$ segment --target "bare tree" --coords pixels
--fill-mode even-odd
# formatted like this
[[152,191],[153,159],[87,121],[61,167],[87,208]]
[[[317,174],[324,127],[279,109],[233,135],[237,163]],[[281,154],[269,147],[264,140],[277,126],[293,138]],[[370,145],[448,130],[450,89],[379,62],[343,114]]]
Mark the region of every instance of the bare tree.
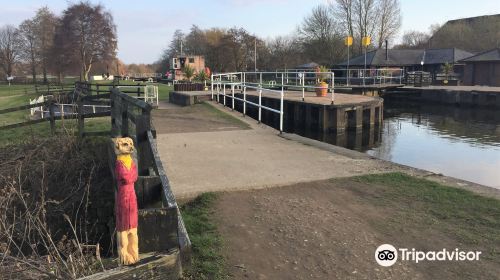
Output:
[[313,9],[312,13],[304,19],[302,25],[298,30],[305,56],[312,60],[314,60],[323,65],[331,65],[336,61],[343,56],[344,49],[342,46],[342,34],[339,30],[338,26],[330,12],[330,9],[326,6],[320,5]]
[[98,60],[105,61],[113,61],[115,57],[117,48],[116,31],[116,27],[113,22],[113,19],[110,13],[104,10],[103,6],[99,5],[93,5],[88,2],[80,2],[69,7],[64,11],[58,31],[60,39],[64,41],[64,48],[61,50],[66,53],[76,53],[81,67],[81,78],[87,80],[93,64]]
[[37,26],[33,20],[29,19],[22,22],[19,27],[20,38],[21,56],[24,60],[28,62],[30,66],[33,82],[36,82],[36,69],[38,62],[39,57],[37,47],[37,39],[36,32]]
[[344,27],[346,31],[348,36],[353,36],[354,32],[353,13],[353,1],[351,0],[335,0],[335,2],[330,2],[330,8],[333,12],[336,17]]
[[0,28],[0,65],[7,76],[12,76],[13,72],[13,68],[15,64],[18,60],[20,55],[19,41],[19,33],[18,29],[11,25],[7,25]]
[[376,14],[378,23],[377,30],[377,40],[378,48],[381,48],[385,40],[387,40],[395,36],[399,30],[401,23],[401,14],[399,0],[379,0],[377,4]]
[[412,49],[425,48],[427,45],[430,37],[428,33],[412,30],[408,31],[406,31],[402,37],[402,41],[400,45],[395,46],[395,48],[402,49]]
[[36,15],[33,20],[37,26],[36,32],[37,44],[38,52],[39,52],[41,68],[43,76],[44,83],[48,82],[47,81],[47,76],[49,61],[51,58],[51,51],[54,45],[54,39],[56,27],[58,19],[47,7],[43,7],[38,10]]
[[[355,25],[357,32],[358,38],[361,43],[363,37],[368,36],[374,37],[372,36],[376,28],[376,0],[353,0],[353,9],[355,17]],[[359,47],[359,52],[362,53],[362,46],[360,43]]]

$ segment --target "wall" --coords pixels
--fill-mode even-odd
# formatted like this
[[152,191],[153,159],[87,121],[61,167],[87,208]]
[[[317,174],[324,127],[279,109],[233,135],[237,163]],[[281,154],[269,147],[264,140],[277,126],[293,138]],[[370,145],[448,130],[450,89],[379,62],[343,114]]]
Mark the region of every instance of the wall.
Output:
[[464,85],[473,85],[496,86],[500,86],[500,61],[498,62],[481,62],[467,63],[465,67],[464,76]]

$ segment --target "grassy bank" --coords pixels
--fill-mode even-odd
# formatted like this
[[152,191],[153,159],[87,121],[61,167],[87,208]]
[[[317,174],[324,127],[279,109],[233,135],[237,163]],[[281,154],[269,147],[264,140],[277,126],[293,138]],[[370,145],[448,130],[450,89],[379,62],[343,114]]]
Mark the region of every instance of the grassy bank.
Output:
[[224,268],[224,259],[221,253],[222,240],[220,236],[217,232],[216,226],[213,220],[213,202],[217,199],[217,195],[212,193],[206,193],[201,195],[191,202],[186,204],[181,208],[181,212],[192,243],[193,256],[191,269],[187,273],[187,277],[194,279],[225,279]]
[[[322,188],[321,194],[327,202],[327,206],[332,203],[343,209],[349,209],[338,219],[343,220],[349,234],[344,237],[340,236],[332,248],[333,252],[342,252],[347,249],[342,245],[353,240],[353,236],[361,234],[357,229],[362,228],[368,236],[377,236],[377,242],[386,242],[401,248],[416,248],[420,250],[441,250],[442,248],[481,251],[481,261],[477,263],[439,262],[427,262],[417,265],[408,264],[412,272],[402,273],[408,276],[415,272],[427,277],[433,275],[441,279],[448,279],[460,275],[470,279],[491,278],[500,261],[500,200],[480,196],[468,191],[447,186],[423,179],[413,177],[400,173],[388,173],[307,183],[281,188],[240,193],[239,196],[249,196],[248,200],[254,202],[250,196],[263,197],[258,203],[273,201],[272,209],[278,209],[283,200],[290,200],[294,192],[307,201],[308,197],[296,188]],[[238,246],[232,248],[231,240],[236,238],[240,242],[258,242],[229,236],[221,236],[218,232],[218,226],[227,230],[227,226],[217,224],[217,220],[222,219],[219,212],[215,212],[214,202],[220,199],[219,210],[224,212],[224,195],[205,194],[181,208],[193,246],[193,267],[190,275],[194,279],[221,279],[227,276],[232,268],[231,259],[225,260],[221,250],[223,240],[228,252],[240,250]],[[332,256],[341,259],[358,253],[357,259],[347,259],[352,266],[360,268],[374,266],[371,252],[366,260],[362,258],[363,252],[374,249],[367,243],[358,248],[347,248],[349,253]],[[275,233],[285,232],[285,240],[300,232],[303,225],[300,221],[293,225],[293,231],[279,222],[273,225],[265,223],[260,227],[253,225],[252,230],[266,232],[273,229]],[[242,222],[255,223],[253,214],[246,220],[246,214],[238,215],[239,211],[245,212],[233,203],[229,212],[235,211],[234,223]],[[322,234],[329,234],[330,230],[337,232],[333,225],[325,225],[325,228],[316,228]],[[280,211],[274,210],[271,221],[286,221],[287,215],[274,217]],[[314,200],[317,204],[311,208],[325,206],[325,201]],[[307,217],[315,211],[307,208],[303,211]],[[321,212],[317,213],[331,218],[336,214]],[[266,208],[262,213],[255,213],[262,219],[265,211],[272,211]],[[335,200],[335,196],[344,196],[349,199]],[[319,249],[318,255],[326,254],[326,249]],[[294,244],[284,244],[284,247],[302,246]],[[238,228],[234,228],[234,234],[241,234]],[[305,256],[287,256],[287,258],[301,258]],[[267,244],[271,239],[258,240]],[[282,246],[278,252],[288,252]],[[364,221],[362,226],[356,225],[360,221]],[[364,211],[371,208],[369,213]]]
[[434,232],[443,234],[454,243],[464,247],[483,251],[483,258],[499,261],[500,257],[500,200],[480,196],[466,190],[445,186],[428,180],[416,178],[400,173],[391,173],[389,174],[371,175],[354,178],[354,180],[365,184],[371,188],[370,190],[358,188],[354,188],[366,202],[387,209],[391,209],[387,214],[387,218],[373,224],[376,228],[391,235],[390,229],[401,228],[401,233],[410,232],[404,227],[411,227],[412,231],[427,232]]

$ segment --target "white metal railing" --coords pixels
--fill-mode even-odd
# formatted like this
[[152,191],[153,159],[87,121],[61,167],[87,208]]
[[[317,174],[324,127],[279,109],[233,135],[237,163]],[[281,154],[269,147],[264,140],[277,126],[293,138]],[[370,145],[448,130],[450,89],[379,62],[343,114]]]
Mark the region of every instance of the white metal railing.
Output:
[[[144,89],[144,95],[142,96],[134,96],[135,98],[140,99],[144,99],[145,102],[158,106],[159,104],[158,86],[154,85],[124,85],[122,86],[117,86],[117,88],[130,88],[137,89],[139,90],[142,86]],[[124,92],[127,94],[141,94],[140,90],[137,92]]]
[[[399,68],[385,67],[387,68],[369,69],[358,68],[344,69],[328,69],[329,72],[335,73],[336,81],[336,85],[344,86],[361,85],[377,85],[398,84],[402,84],[404,80],[404,75],[405,73],[403,68]],[[284,72],[287,78],[293,79],[294,73],[304,72],[310,75],[315,74],[317,70],[313,69],[278,69],[278,73]]]
[[[78,114],[77,109],[78,104],[70,104],[56,103],[52,105],[55,106],[55,107],[60,110],[54,112],[56,116],[57,115],[65,116],[68,115],[76,115]],[[84,108],[91,108],[92,113],[97,113],[98,108],[105,108],[109,109],[112,107],[108,105],[83,105]],[[45,109],[44,111],[42,107],[40,107],[40,117],[43,118],[45,113],[50,113],[50,111],[46,110]],[[68,113],[68,108],[71,108]]]
[[[335,76],[333,72],[326,72],[318,74],[315,73],[299,72],[233,72],[231,73],[211,74],[211,97],[214,101],[214,95],[216,96],[215,100],[220,103],[220,96],[222,96],[222,103],[226,107],[226,98],[230,98],[232,102],[231,106],[233,111],[235,107],[235,100],[239,101],[243,103],[243,115],[246,115],[247,104],[258,108],[258,122],[262,122],[262,109],[263,109],[280,115],[279,127],[280,133],[283,132],[284,100],[286,94],[285,89],[290,90],[302,91],[302,101],[304,101],[306,91],[318,89],[318,88],[325,89],[325,87],[316,85],[319,78],[328,84],[326,88],[331,94],[331,104],[334,104],[335,95],[334,86],[335,80]],[[263,92],[272,95],[279,95],[280,105],[280,110],[262,105],[262,96]],[[247,99],[247,89],[256,91],[258,94],[258,104]],[[242,98],[235,96],[235,90],[240,91]],[[225,92],[230,89],[230,94]]]

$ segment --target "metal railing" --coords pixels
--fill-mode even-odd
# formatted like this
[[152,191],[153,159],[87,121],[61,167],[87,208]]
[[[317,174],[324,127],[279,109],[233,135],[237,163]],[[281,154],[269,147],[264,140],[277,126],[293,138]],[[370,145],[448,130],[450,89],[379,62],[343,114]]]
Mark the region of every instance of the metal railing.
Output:
[[[344,69],[338,68],[326,70],[329,72],[335,73],[335,84],[339,86],[350,86],[357,85],[355,86],[368,85],[386,85],[403,84],[404,82],[405,72],[403,68],[399,68],[385,67],[387,68],[369,69],[358,68]],[[285,73],[285,79],[294,79],[295,73],[307,73],[307,75],[313,75],[318,74],[315,69],[277,69],[278,73]]]
[[[280,133],[283,132],[284,100],[286,94],[285,89],[288,91],[302,91],[302,101],[305,101],[306,92],[318,89],[325,89],[331,93],[330,98],[332,104],[334,103],[335,95],[334,87],[335,79],[335,74],[331,72],[314,73],[300,72],[233,72],[231,73],[211,74],[211,99],[214,100],[214,94],[217,102],[221,104],[220,99],[221,97],[223,105],[226,106],[226,98],[230,98],[232,103],[230,108],[235,109],[235,100],[243,103],[243,115],[246,115],[247,104],[258,108],[258,122],[262,122],[262,109],[279,114],[279,127]],[[269,107],[262,104],[262,98],[264,92],[272,96],[279,96],[280,104],[279,109]],[[247,95],[247,90],[256,91],[258,94],[258,103],[248,100]],[[328,86],[316,86],[319,80],[324,81]],[[241,98],[235,95],[236,90],[240,91]],[[228,88],[231,94],[227,93]]]

